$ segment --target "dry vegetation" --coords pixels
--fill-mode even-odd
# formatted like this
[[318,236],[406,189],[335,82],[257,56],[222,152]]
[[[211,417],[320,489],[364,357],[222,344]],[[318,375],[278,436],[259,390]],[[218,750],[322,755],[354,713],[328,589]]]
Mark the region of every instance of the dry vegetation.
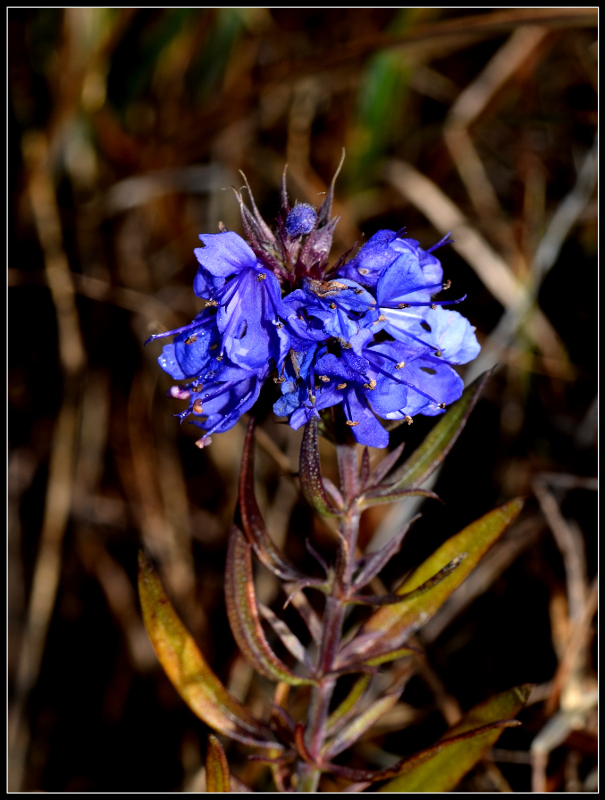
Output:
[[[198,233],[240,228],[234,194],[244,171],[266,216],[276,212],[279,179],[286,160],[291,198],[316,204],[346,148],[346,163],[337,184],[337,256],[382,228],[402,228],[427,247],[451,230],[456,242],[439,254],[483,346],[479,363],[467,367],[467,380],[498,361],[500,365],[435,486],[446,505],[427,502],[399,562],[415,565],[446,538],[505,498],[528,495],[523,516],[420,635],[428,656],[418,664],[401,701],[384,721],[381,746],[360,743],[356,755],[370,767],[434,741],[467,707],[518,682],[537,683],[519,728],[505,731],[496,748],[461,784],[463,791],[594,791],[596,787],[596,691],[595,687],[596,537],[597,212],[596,199],[597,45],[595,9],[408,10],[382,9],[14,9],[9,9],[9,517],[8,560],[10,720],[9,789],[56,791],[195,791],[209,730],[188,711],[159,667],[141,623],[134,586],[137,548],[142,541],[159,556],[170,595],[217,672],[236,695],[255,706],[263,695],[227,632],[221,575],[245,428],[238,425],[202,452],[192,445],[197,433],[174,421],[175,402],[164,396],[170,381],[157,367],[158,345],[142,346],[148,335],[188,322],[201,304],[191,291]],[[317,549],[334,547],[329,532],[304,508],[288,466],[297,462],[299,435],[272,420],[269,396],[262,398],[258,491],[270,530],[296,560],[307,558],[303,542],[310,535]],[[399,503],[367,513],[363,533],[384,539],[411,511]],[[229,755],[246,784],[267,788],[267,770],[232,745]],[[391,437],[413,448],[433,423],[422,418]],[[276,584],[259,574],[261,601],[276,601]]]

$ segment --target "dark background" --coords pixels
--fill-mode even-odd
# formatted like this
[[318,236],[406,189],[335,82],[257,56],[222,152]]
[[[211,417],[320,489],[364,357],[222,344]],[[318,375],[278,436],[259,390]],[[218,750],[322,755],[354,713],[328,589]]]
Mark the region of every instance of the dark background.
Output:
[[[393,582],[447,538],[499,502],[526,495],[526,508],[455,608],[435,618],[420,635],[428,656],[397,705],[400,722],[385,720],[378,740],[357,745],[356,762],[381,767],[382,751],[402,756],[436,740],[460,711],[519,682],[539,684],[521,718],[525,727],[504,732],[495,750],[458,787],[466,791],[595,790],[594,625],[590,584],[596,573],[596,494],[597,208],[589,162],[597,125],[597,16],[579,9],[466,10],[414,9],[257,9],[8,9],[9,117],[9,479],[9,789],[58,791],[169,791],[196,789],[208,730],[183,704],[158,665],[141,623],[135,591],[137,550],[142,542],[158,556],[170,595],[217,673],[241,699],[265,709],[271,687],[252,678],[228,634],[222,587],[222,573],[244,431],[243,421],[202,452],[193,446],[197,430],[172,418],[181,405],[165,396],[171,380],[156,366],[161,344],[142,347],[148,335],[187,323],[202,305],[191,290],[198,233],[241,228],[234,194],[243,170],[268,221],[277,212],[279,180],[287,161],[290,199],[319,204],[345,148],[347,157],[336,185],[334,258],[382,228],[403,228],[426,248],[442,237],[440,202],[447,197],[519,284],[533,286],[544,321],[539,334],[520,316],[514,337],[496,351],[490,338],[508,303],[503,283],[489,283],[490,260],[447,246],[438,254],[485,351],[484,367],[500,364],[438,479],[436,490],[447,504],[427,503],[400,556],[383,577]],[[270,452],[276,447],[295,465],[300,435],[272,421],[270,390],[260,401],[259,500],[272,531],[295,559],[305,560],[304,537],[329,554],[335,545]],[[545,769],[531,761],[529,746],[557,712],[563,731]],[[270,788],[266,768],[247,762],[242,750],[230,748],[235,772],[256,788]],[[397,524],[396,510],[384,507],[364,516],[363,539]],[[419,418],[390,437],[411,452],[434,422]],[[403,162],[431,180],[428,199],[397,175]],[[544,237],[559,244],[543,270],[536,272],[536,253]],[[267,603],[277,599],[276,586],[259,573],[259,592]],[[581,633],[568,670],[563,656],[578,625]],[[564,711],[578,711],[578,731],[566,733]],[[325,447],[326,471],[334,470],[332,453]]]

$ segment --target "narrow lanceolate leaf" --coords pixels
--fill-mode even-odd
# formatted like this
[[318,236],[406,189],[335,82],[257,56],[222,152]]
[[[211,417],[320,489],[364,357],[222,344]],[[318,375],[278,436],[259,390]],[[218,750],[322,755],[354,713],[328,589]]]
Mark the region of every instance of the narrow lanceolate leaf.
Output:
[[411,496],[422,496],[436,500],[440,500],[439,496],[432,491],[415,488],[399,488],[391,489],[384,487],[380,487],[364,492],[358,500],[361,508],[363,510],[376,505],[393,502]]
[[142,550],[139,554],[139,573],[138,584],[144,623],[162,667],[179,693],[195,714],[216,731],[246,744],[274,748],[277,752],[283,748],[275,739],[272,731],[234,698],[229,693],[210,668],[174,610],[165,593],[158,575]]
[[282,681],[291,685],[314,684],[315,680],[295,675],[274,653],[267,642],[259,617],[254,588],[251,552],[251,545],[247,543],[243,535],[235,525],[231,529],[227,559],[225,581],[225,594],[228,617],[234,637],[242,653],[253,667],[262,675],[276,681]]
[[294,635],[285,622],[276,616],[271,609],[259,603],[258,609],[265,620],[269,623],[284,645],[297,660],[304,665],[311,671],[313,671],[314,666],[310,656],[303,646],[299,639]]
[[416,515],[391,539],[379,550],[366,556],[363,565],[358,574],[353,582],[352,587],[354,591],[364,587],[384,568],[389,561],[400,549],[404,537],[411,526],[421,515]]
[[292,585],[284,585],[284,590],[289,593],[288,601],[295,607],[305,624],[315,643],[320,645],[322,637],[322,624],[319,617],[302,591],[298,591],[294,592]]
[[220,743],[216,737],[210,734],[208,738],[208,744],[206,762],[206,792],[230,792],[230,783],[228,763],[223,749]]
[[369,488],[375,488],[390,472],[394,467],[402,453],[405,446],[405,442],[403,442],[390,453],[386,455],[373,471],[370,477],[369,483],[372,485]]
[[366,673],[361,675],[355,683],[347,696],[330,715],[327,722],[326,729],[327,734],[331,735],[337,731],[339,727],[349,719],[349,717],[357,712],[359,705],[372,678],[371,674]]
[[334,757],[352,745],[386,713],[396,704],[403,690],[403,686],[399,685],[378,700],[373,703],[364,711],[355,717],[352,721],[345,725],[329,744],[324,756],[327,761]]
[[[371,616],[362,627],[360,634],[376,634],[377,639],[350,651],[350,663],[367,663],[367,657],[373,658],[401,646],[412,633],[428,621],[469,574],[483,556],[520,512],[523,505],[523,499],[514,499],[488,513],[448,540],[411,575],[396,591],[402,595],[414,592],[412,596],[399,604],[382,607]],[[465,559],[452,571],[430,588],[417,594],[415,592],[461,556]],[[347,655],[343,649],[340,657]]]
[[390,485],[384,488],[384,492],[388,494],[399,488],[415,488],[420,486],[432,473],[443,460],[453,446],[464,427],[485,385],[493,370],[489,370],[467,387],[458,401],[449,408],[422,443],[395,473],[390,477]]
[[328,496],[322,480],[318,444],[317,418],[313,418],[305,426],[301,447],[299,469],[299,475],[302,491],[308,502],[323,516],[339,516],[340,512],[336,509]]
[[423,655],[423,652],[419,649],[410,645],[388,652],[387,652],[374,658],[367,659],[365,663],[369,666],[373,666],[376,667],[380,665],[406,656],[419,655]]
[[414,600],[443,581],[447,576],[463,562],[467,554],[463,553],[456,557],[437,573],[415,589],[409,592],[401,594],[398,592],[382,595],[356,595],[347,599],[348,603],[378,606],[392,605]]
[[254,417],[249,424],[244,445],[239,480],[239,510],[242,528],[248,540],[253,547],[258,558],[266,567],[283,580],[294,581],[303,579],[307,577],[294,566],[274,543],[266,530],[265,524],[257,504],[254,489]]
[[381,792],[450,792],[495,743],[505,727],[517,724],[512,718],[524,707],[532,687],[529,683],[496,695],[468,712],[460,723],[448,731],[436,745],[401,763],[399,767],[399,775],[380,788]]

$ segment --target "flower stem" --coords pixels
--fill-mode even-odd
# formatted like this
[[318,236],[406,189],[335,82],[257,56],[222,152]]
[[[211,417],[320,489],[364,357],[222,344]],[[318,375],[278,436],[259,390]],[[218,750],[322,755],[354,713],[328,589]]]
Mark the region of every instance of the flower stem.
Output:
[[[343,599],[348,595],[353,575],[360,514],[355,499],[359,490],[357,451],[356,445],[344,444],[337,447],[341,491],[345,502],[345,512],[340,522],[340,550],[336,566],[336,573],[331,593],[327,598],[324,612],[322,638],[317,661],[317,674],[320,682],[312,690],[305,736],[305,744],[309,754],[314,761],[319,761],[326,736],[326,727],[330,703],[337,680],[332,674],[334,662],[341,647],[344,619],[347,606]],[[308,762],[301,761],[297,770],[298,779],[296,790],[300,792],[317,792],[321,770]]]

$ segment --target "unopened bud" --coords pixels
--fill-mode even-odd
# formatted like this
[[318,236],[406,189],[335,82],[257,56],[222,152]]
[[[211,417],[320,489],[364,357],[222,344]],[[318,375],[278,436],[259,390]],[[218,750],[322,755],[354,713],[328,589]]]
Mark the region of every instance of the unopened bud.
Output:
[[286,219],[285,225],[287,233],[291,236],[296,238],[311,232],[315,226],[317,219],[317,215],[315,210],[311,205],[303,203],[297,205],[291,210]]

